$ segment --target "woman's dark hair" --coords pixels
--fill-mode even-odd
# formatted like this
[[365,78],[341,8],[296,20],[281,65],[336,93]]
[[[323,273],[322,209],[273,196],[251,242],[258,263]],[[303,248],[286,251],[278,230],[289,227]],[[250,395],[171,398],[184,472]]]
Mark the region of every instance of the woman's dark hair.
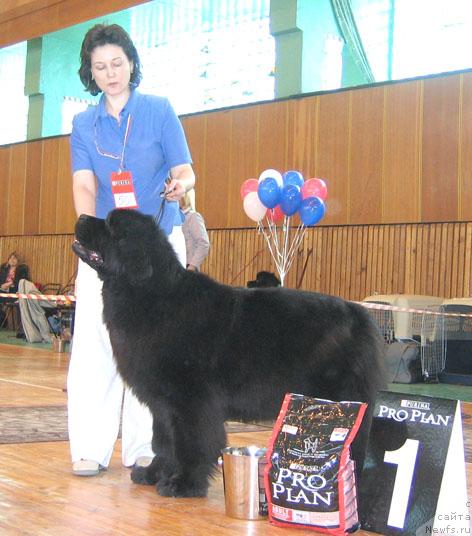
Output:
[[85,88],[91,95],[98,95],[101,91],[92,77],[91,66],[91,54],[96,47],[111,44],[119,46],[122,48],[128,59],[133,65],[133,69],[131,74],[130,83],[137,87],[142,79],[140,59],[136,48],[127,32],[120,26],[116,24],[109,25],[97,24],[88,30],[83,40],[80,55],[81,62],[79,72],[79,77]]

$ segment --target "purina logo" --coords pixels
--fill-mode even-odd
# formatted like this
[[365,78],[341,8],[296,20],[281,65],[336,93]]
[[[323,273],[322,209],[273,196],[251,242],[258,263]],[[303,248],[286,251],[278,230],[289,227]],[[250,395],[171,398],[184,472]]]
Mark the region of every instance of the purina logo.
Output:
[[418,409],[423,410],[430,410],[430,404],[431,403],[422,401],[406,400],[401,400],[400,406],[406,408]]
[[312,439],[314,438],[310,437],[304,440],[305,449],[305,453],[308,454],[316,453],[316,452],[318,448],[318,442],[319,442],[318,438]]

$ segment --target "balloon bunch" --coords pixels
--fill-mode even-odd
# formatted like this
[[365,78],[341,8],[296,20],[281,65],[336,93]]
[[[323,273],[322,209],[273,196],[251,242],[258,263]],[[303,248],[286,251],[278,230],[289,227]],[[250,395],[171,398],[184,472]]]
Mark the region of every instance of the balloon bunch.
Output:
[[[319,222],[325,215],[325,202],[327,195],[326,183],[320,178],[312,178],[305,181],[301,173],[293,170],[287,171],[282,175],[278,170],[268,169],[261,173],[258,179],[248,179],[242,184],[240,192],[243,200],[243,208],[247,216],[257,223],[258,229],[263,235],[267,243],[282,283],[292,263],[294,254],[303,238],[307,227],[312,226]],[[298,213],[301,222],[290,242],[290,218]],[[281,228],[277,229],[277,223],[282,223]],[[266,227],[261,223],[266,218]]]

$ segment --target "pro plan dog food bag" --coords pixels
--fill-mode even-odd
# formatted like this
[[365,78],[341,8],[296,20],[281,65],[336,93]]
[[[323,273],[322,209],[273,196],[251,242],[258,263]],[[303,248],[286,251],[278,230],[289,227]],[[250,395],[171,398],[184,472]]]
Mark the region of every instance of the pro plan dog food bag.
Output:
[[336,535],[342,535],[355,530],[359,527],[357,507],[357,493],[354,461],[350,457],[350,446],[360,426],[367,405],[359,402],[336,402],[308,397],[296,394],[286,394],[275,426],[267,454],[268,461],[265,472],[265,484],[268,506],[269,521],[274,525],[308,529]]

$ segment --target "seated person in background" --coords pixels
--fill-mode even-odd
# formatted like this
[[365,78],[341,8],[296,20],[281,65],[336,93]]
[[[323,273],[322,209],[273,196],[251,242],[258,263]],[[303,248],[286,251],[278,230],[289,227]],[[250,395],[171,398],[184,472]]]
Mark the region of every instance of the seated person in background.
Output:
[[19,259],[15,251],[9,255],[7,262],[6,262],[0,266],[0,292],[9,293],[16,293],[18,290],[18,284],[21,279],[29,279],[29,270],[27,265],[19,262]]
[[273,287],[277,287],[281,285],[281,283],[279,279],[274,273],[266,271],[259,271],[256,276],[256,280],[250,281],[247,282],[247,287],[250,288]]
[[195,211],[194,189],[192,189],[183,196],[180,201],[180,208],[185,218],[182,225],[182,229],[185,239],[186,246],[187,262],[186,266],[188,270],[199,271],[200,266],[208,254],[210,247],[210,243],[204,220],[201,214]]

